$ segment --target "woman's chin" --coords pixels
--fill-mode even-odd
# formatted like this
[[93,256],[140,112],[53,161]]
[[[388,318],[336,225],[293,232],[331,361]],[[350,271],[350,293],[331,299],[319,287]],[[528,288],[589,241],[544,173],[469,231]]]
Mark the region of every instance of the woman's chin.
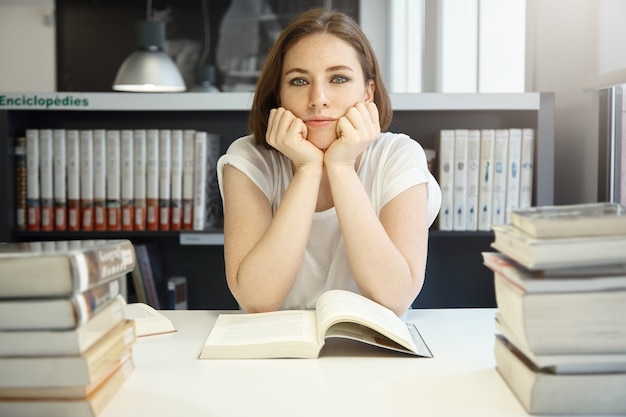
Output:
[[319,133],[309,132],[307,136],[307,140],[312,143],[316,147],[324,151],[336,140],[336,136],[333,131],[333,134],[324,133],[320,132]]

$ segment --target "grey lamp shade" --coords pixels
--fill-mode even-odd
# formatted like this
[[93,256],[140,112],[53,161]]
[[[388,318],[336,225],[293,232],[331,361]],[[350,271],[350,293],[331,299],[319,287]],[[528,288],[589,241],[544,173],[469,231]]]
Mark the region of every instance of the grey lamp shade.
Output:
[[180,92],[186,90],[186,86],[178,68],[169,56],[162,50],[165,40],[165,22],[159,21],[140,21],[137,25],[138,49],[129,55],[119,68],[113,84],[113,89],[117,91],[142,92]]

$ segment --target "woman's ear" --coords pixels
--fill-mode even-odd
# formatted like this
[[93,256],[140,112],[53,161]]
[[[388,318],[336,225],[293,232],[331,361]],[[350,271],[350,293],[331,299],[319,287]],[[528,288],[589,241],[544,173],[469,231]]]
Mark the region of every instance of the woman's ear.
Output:
[[373,102],[374,100],[375,84],[374,80],[370,79],[367,83],[365,93],[365,98],[364,102],[366,103]]

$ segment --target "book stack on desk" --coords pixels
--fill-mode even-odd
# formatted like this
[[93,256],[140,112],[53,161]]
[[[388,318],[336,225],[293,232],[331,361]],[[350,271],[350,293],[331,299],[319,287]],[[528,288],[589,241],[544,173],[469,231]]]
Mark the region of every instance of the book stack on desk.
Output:
[[135,266],[134,248],[128,240],[12,243],[0,245],[0,416],[96,416],[114,395],[134,368],[131,349],[136,339],[135,322],[124,318],[125,300],[120,293],[120,282]]
[[599,203],[564,206],[540,207],[511,211],[511,225],[494,226],[495,239],[492,246],[500,252],[483,252],[484,263],[493,271],[497,304],[495,358],[498,371],[527,411],[534,414],[626,414],[626,398],[623,391],[626,386],[626,208],[617,204]]

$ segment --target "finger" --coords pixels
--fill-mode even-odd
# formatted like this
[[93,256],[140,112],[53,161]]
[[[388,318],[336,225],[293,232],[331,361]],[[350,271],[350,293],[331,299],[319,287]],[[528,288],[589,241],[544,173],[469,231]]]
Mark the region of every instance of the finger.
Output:
[[354,136],[357,130],[353,123],[348,116],[344,116],[339,119],[337,126],[337,134],[338,138],[344,141],[349,138]]

